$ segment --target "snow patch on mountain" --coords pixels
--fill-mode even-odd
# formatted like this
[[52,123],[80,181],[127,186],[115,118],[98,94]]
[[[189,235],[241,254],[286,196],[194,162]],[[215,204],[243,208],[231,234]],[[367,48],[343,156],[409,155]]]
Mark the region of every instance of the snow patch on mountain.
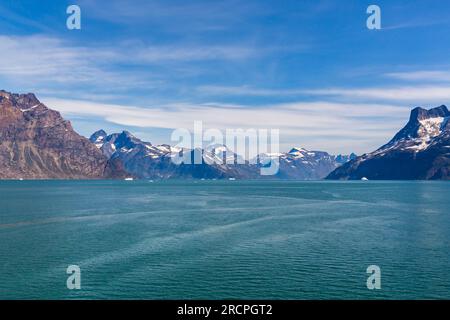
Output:
[[23,112],[28,112],[33,110],[40,106],[40,104],[36,104],[38,105],[35,105],[29,108],[23,109],[19,109]]

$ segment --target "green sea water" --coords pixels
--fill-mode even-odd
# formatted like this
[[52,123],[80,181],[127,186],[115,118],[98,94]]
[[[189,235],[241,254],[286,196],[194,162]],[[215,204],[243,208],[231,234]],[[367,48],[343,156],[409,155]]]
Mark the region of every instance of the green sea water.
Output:
[[[385,299],[450,299],[450,182],[354,182],[154,181],[2,181],[0,185],[0,299]],[[366,269],[370,264],[381,267],[381,290],[368,290]],[[69,290],[66,285],[68,265],[78,265],[81,270],[81,290]]]

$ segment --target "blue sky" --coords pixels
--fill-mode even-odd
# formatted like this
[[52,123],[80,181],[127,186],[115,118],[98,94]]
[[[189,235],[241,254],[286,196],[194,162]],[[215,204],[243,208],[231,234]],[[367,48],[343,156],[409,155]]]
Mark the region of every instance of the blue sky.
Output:
[[[406,123],[411,108],[417,106],[430,107],[450,103],[450,3],[446,1],[428,0],[415,1],[313,0],[251,0],[243,1],[199,0],[57,1],[44,0],[38,1],[3,0],[0,4],[0,88],[15,92],[33,92],[50,107],[61,111],[80,133],[87,136],[100,127],[110,132],[126,129],[153,143],[169,143],[172,130],[176,128],[191,128],[194,120],[202,120],[207,128],[266,128],[280,129],[282,150],[297,146],[336,153],[370,152],[386,142]],[[371,4],[380,5],[382,14],[382,30],[367,30],[366,25],[366,9]],[[82,12],[82,30],[66,29],[66,7],[71,4],[79,5]]]

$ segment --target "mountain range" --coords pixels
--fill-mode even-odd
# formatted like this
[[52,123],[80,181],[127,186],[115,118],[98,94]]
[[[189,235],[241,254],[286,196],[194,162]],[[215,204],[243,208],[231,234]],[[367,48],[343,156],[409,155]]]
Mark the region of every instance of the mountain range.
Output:
[[[280,179],[311,180],[321,179],[340,165],[356,157],[356,155],[344,156],[335,156],[319,151],[310,151],[300,148],[293,148],[289,153],[271,154],[260,154],[255,161],[238,161],[239,156],[223,145],[213,145],[203,150],[199,149],[191,150],[176,148],[169,145],[153,145],[149,142],[143,141],[126,131],[109,135],[103,130],[99,130],[92,135],[89,140],[110,160],[120,160],[123,164],[125,170],[135,177],[143,179],[169,179],[173,178],[190,179]],[[275,156],[279,158],[279,172],[274,176],[261,176],[260,170],[268,160]],[[171,157],[181,152],[188,152],[193,160],[196,156],[203,160],[201,164],[175,164]]]
[[[70,122],[63,119],[59,112],[50,109],[40,102],[33,93],[15,94],[0,90],[0,179],[122,179],[126,178],[149,179],[267,179],[310,180],[329,179],[352,180],[403,179],[450,180],[450,113],[446,106],[442,106],[428,110],[421,108],[413,109],[408,123],[393,139],[376,151],[358,157],[354,154],[335,156],[323,151],[310,151],[300,147],[292,148],[288,153],[268,154],[260,154],[252,161],[240,161],[239,156],[223,145],[215,145],[202,149],[191,150],[178,148],[168,145],[155,145],[140,139],[127,131],[109,134],[103,130],[97,131],[88,139],[75,132]],[[273,176],[261,176],[260,171],[274,156],[279,160],[279,172]],[[181,153],[202,159],[201,164],[178,164],[173,161],[173,156]]]

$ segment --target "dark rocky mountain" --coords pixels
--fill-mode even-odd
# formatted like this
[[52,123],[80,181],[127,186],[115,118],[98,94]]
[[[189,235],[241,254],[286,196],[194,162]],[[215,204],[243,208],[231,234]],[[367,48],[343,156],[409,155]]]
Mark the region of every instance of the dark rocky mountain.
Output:
[[32,94],[14,94],[0,90],[0,179],[95,179],[116,177],[120,179],[125,173],[120,168],[120,164],[116,162],[111,162],[87,139],[77,134],[73,129],[69,121],[64,120],[58,112],[48,108],[43,104]]
[[[144,142],[126,131],[109,135],[103,130],[99,130],[90,137],[90,141],[96,145],[109,159],[120,159],[127,171],[138,178],[149,179],[225,179],[233,178],[240,179],[281,179],[304,180],[317,180],[325,177],[342,163],[354,156],[332,156],[325,152],[307,150],[299,148],[294,148],[288,153],[259,155],[257,159],[251,162],[243,160],[225,146],[221,145],[210,146],[206,149],[185,150],[177,149],[168,145],[155,146],[148,142]],[[261,176],[260,171],[261,167],[267,164],[273,156],[279,157],[280,171],[274,176]],[[173,157],[183,152],[188,154],[191,159],[200,159],[201,164],[178,164],[173,161]]]
[[409,121],[404,128],[397,133],[392,140],[374,152],[359,157],[343,165],[331,173],[327,178],[332,179],[357,180],[365,178],[375,180],[450,180],[450,113],[446,105],[428,110],[419,107],[412,110]]

